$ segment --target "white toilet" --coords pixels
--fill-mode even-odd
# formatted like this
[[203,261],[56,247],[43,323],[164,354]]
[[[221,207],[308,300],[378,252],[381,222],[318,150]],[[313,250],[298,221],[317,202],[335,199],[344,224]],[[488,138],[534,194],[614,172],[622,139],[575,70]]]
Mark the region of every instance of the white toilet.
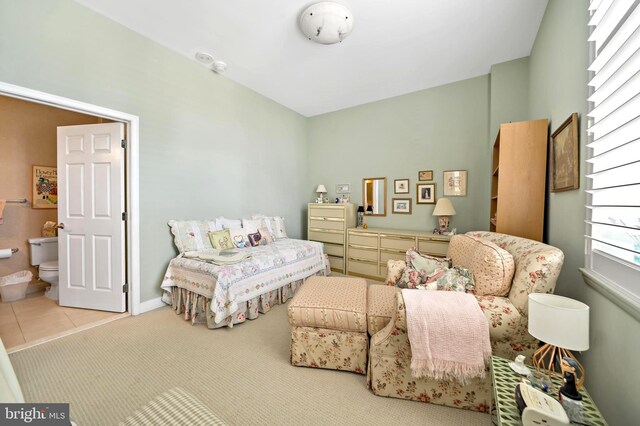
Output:
[[37,238],[29,239],[30,249],[30,255],[31,265],[38,266],[39,276],[41,280],[50,284],[50,286],[45,292],[45,296],[53,300],[58,300],[59,269],[58,266],[58,237],[51,237],[49,238]]

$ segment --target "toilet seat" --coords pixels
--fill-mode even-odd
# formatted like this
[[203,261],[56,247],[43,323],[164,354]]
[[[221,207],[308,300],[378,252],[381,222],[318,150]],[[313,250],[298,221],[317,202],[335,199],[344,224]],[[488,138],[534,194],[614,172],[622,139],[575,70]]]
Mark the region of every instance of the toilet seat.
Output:
[[58,261],[56,260],[54,261],[50,261],[41,263],[39,266],[39,270],[42,271],[58,271]]

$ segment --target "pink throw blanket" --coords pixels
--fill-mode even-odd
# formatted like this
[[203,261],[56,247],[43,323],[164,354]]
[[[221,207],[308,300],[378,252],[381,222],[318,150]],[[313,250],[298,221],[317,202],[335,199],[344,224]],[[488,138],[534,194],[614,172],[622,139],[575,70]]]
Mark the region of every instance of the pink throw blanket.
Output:
[[473,295],[461,292],[403,289],[402,293],[405,304],[408,335],[412,352],[411,367],[413,377],[428,377],[438,380],[456,380],[463,384],[476,377],[484,378],[491,354],[491,347],[489,337],[489,324]]

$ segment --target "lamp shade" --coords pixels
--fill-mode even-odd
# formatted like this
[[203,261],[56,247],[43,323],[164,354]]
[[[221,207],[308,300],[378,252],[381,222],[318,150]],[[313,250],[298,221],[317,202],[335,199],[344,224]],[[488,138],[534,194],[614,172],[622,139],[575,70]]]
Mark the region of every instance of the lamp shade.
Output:
[[319,184],[315,192],[320,193],[327,193],[327,191],[324,185],[323,184]]
[[540,340],[551,345],[561,348],[580,351],[589,349],[589,306],[581,302],[558,295],[541,293],[531,293],[528,298],[528,330],[531,335]]
[[358,213],[364,213],[364,208],[363,206],[359,206],[357,210]]
[[439,198],[432,214],[435,216],[453,216],[457,214],[450,200],[446,198]]

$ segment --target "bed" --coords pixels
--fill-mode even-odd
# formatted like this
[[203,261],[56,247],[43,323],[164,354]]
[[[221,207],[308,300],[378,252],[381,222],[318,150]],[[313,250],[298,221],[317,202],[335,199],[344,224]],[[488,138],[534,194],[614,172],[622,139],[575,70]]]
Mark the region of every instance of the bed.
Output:
[[[249,319],[255,319],[262,313],[268,312],[273,305],[285,303],[297,291],[305,278],[314,275],[326,275],[329,267],[322,243],[286,238],[273,241],[270,245],[235,249],[249,253],[250,257],[235,264],[219,265],[192,258],[187,258],[183,253],[171,260],[161,285],[164,302],[171,305],[174,311],[193,323],[205,323],[208,328],[232,327]],[[205,248],[197,252],[205,255],[216,251]]]

